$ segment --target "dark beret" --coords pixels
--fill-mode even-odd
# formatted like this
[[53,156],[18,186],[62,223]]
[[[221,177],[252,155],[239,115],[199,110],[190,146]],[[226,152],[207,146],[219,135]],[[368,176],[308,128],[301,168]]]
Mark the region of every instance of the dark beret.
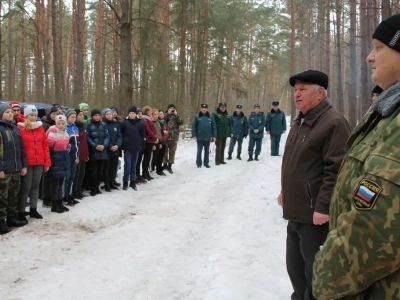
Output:
[[375,93],[377,94],[381,94],[383,91],[383,90],[380,86],[376,85],[373,89],[371,95]]
[[302,72],[292,76],[289,79],[290,85],[293,87],[296,83],[298,81],[306,83],[315,84],[323,87],[327,90],[329,81],[327,74],[324,73],[316,70],[308,70],[303,72]]

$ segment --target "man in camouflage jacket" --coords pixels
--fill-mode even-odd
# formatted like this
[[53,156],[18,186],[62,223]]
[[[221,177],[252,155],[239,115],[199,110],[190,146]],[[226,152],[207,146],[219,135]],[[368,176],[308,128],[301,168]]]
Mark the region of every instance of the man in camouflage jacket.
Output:
[[168,136],[167,142],[166,149],[163,159],[163,168],[168,170],[171,174],[173,173],[172,168],[172,164],[174,164],[175,156],[176,151],[179,138],[179,126],[183,125],[183,121],[177,112],[174,105],[170,104],[167,109],[165,117],[165,121],[169,128],[170,128],[170,132]]
[[384,91],[372,105],[371,109],[352,133],[347,144],[348,149],[344,159],[333,191],[330,208],[330,231],[325,242],[315,258],[313,269],[313,295],[320,300],[337,299],[375,300],[380,299],[400,299],[400,126],[400,13],[380,23],[373,35],[373,49],[366,61],[372,65],[372,81],[382,87]]

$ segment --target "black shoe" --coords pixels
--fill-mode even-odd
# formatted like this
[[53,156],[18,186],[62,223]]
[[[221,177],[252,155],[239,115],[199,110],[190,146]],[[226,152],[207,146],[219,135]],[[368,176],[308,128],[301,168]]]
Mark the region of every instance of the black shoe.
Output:
[[220,163],[222,164],[228,164],[224,161],[222,162]]
[[241,153],[238,153],[236,158],[239,160],[241,160]]
[[107,192],[111,192],[111,188],[107,187],[106,187],[105,191]]
[[128,189],[128,182],[123,182],[123,188],[121,189],[126,190]]
[[52,204],[51,212],[62,213],[64,213],[64,211],[59,204],[59,201],[53,201]]
[[135,181],[131,181],[129,186],[136,191],[137,191],[137,187],[136,186]]
[[155,178],[151,177],[149,173],[148,172],[144,174],[143,173],[143,178],[147,180],[151,180]]
[[6,234],[7,233],[11,231],[10,228],[9,228],[4,220],[1,220],[0,223],[0,235]]
[[253,161],[253,159],[252,155],[249,155],[249,157],[247,161],[250,162],[248,161]]
[[220,165],[220,163],[216,163],[216,165]]
[[97,195],[96,188],[92,188],[91,191],[90,196],[94,197],[95,196]]
[[30,218],[43,219],[43,216],[38,213],[36,208],[30,208],[30,214],[29,212]]
[[117,182],[116,181],[115,179],[113,183],[113,184],[118,187],[122,185],[121,184]]
[[202,167],[198,165],[197,168],[201,168]]
[[41,206],[46,207],[51,207],[52,205],[52,204],[51,200],[45,200],[47,199],[43,200],[43,205]]
[[171,174],[173,174],[172,168],[172,164],[169,163],[167,166],[167,171]]
[[231,160],[232,158],[231,153],[228,153],[228,155],[227,160]]
[[26,217],[25,212],[21,212],[23,213],[18,213],[18,217],[17,215],[18,220],[23,221],[21,222],[25,223],[24,225],[28,224],[28,221]]
[[166,174],[162,171],[157,171],[156,174],[160,176],[166,176]]
[[103,189],[106,189],[106,185],[103,185],[99,188]]
[[164,163],[162,166],[163,170],[166,170],[167,168],[167,163]]
[[97,187],[96,189],[95,187],[96,193],[97,194],[102,194],[102,193],[99,187]]
[[80,202],[74,199],[72,201],[73,205],[77,204],[81,203]]
[[61,200],[60,203],[60,210],[63,210],[63,212],[69,212],[69,208],[66,207],[62,202]]
[[256,155],[254,160],[257,161],[259,161],[258,156],[259,155]]
[[210,166],[208,165],[204,166],[207,168],[210,168]]
[[21,227],[26,225],[27,223],[27,221],[20,220],[17,216],[10,216],[9,218],[8,216],[6,222],[8,227]]
[[115,185],[114,184],[114,183],[110,185],[110,188],[114,190],[119,190],[119,188]]

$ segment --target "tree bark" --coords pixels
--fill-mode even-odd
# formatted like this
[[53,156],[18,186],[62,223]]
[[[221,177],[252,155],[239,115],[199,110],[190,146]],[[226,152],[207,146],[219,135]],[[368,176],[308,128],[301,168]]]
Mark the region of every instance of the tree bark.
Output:
[[[291,36],[290,40],[291,62],[291,73],[293,76],[296,72],[296,46],[295,44],[296,40],[296,29],[295,25],[296,25],[295,21],[296,21],[295,17],[296,13],[295,0],[292,0],[290,8],[291,8]],[[296,115],[296,107],[294,102],[292,99],[291,104],[291,123],[292,123]]]
[[79,102],[83,102],[85,98],[83,90],[84,86],[84,72],[85,50],[85,2],[80,0],[75,0],[76,12],[74,16],[74,26],[75,30],[74,35],[74,65],[73,88],[73,101],[76,106]]
[[58,0],[51,0],[51,13],[52,27],[53,49],[53,58],[54,70],[55,94],[56,98],[55,99],[57,103],[65,104],[65,93],[63,75],[62,57],[61,44],[61,32],[59,31],[58,18],[58,12],[59,14],[58,5]]
[[336,12],[336,44],[337,66],[337,83],[336,99],[334,99],[337,105],[337,110],[342,113],[344,113],[343,96],[343,89],[342,66],[342,48],[341,44],[342,40],[341,30],[342,6],[342,0],[336,0],[335,6]]

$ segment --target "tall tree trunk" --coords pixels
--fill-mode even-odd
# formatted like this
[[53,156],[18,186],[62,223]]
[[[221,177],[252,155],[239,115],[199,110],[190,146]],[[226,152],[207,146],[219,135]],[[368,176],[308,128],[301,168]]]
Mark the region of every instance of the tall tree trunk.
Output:
[[132,40],[131,29],[132,12],[133,0],[120,0],[121,7],[122,13],[120,20],[120,30],[121,34],[120,36],[121,62],[120,66],[121,72],[121,81],[120,85],[122,102],[121,105],[127,106],[131,105],[133,100],[132,65],[132,61],[131,44]]
[[342,0],[336,0],[335,6],[336,12],[336,43],[337,65],[337,86],[336,98],[337,108],[339,112],[344,113],[343,90],[342,66],[342,49],[341,42],[342,42],[341,31],[342,5]]
[[[296,32],[295,21],[296,21],[295,17],[296,13],[295,0],[292,0],[291,3],[291,37],[290,41],[291,49],[290,47],[291,55],[291,73],[293,76],[296,72],[296,44],[295,46],[296,38]],[[296,115],[296,107],[294,102],[292,99],[291,104],[291,120],[295,120],[294,119]]]
[[65,103],[65,94],[63,75],[62,57],[61,46],[61,33],[59,30],[58,20],[58,16],[57,16],[59,12],[57,4],[58,0],[51,0],[51,13],[52,27],[53,49],[53,56],[54,72],[55,90],[55,94],[57,103]]
[[359,116],[360,118],[366,113],[369,108],[371,104],[371,100],[369,96],[368,85],[368,67],[365,61],[366,58],[369,53],[368,50],[368,44],[370,40],[370,36],[368,34],[367,11],[367,0],[360,0],[360,6],[359,10],[360,10],[359,16],[360,24],[360,35],[361,57],[361,71],[360,69],[361,74],[360,78],[361,82],[360,87],[360,106]]
[[24,102],[26,101],[27,79],[27,68],[25,48],[25,34],[26,36],[25,27],[25,0],[21,0],[20,3],[21,10],[20,29],[21,27],[20,36],[20,41],[19,39],[20,45],[20,67],[19,65],[20,73],[20,78],[19,85],[18,98],[19,100]]
[[183,106],[184,108],[185,100],[186,75],[186,34],[187,4],[187,0],[180,0],[180,36],[179,59],[179,79],[178,98],[178,102],[182,108]]
[[390,0],[382,0],[381,3],[382,19],[383,20],[384,20],[391,16],[391,5]]
[[83,91],[84,83],[84,72],[85,50],[85,2],[78,0],[74,0],[76,9],[76,13],[74,16],[74,26],[75,30],[74,35],[74,65],[73,88],[73,100],[75,105],[82,101],[85,99]]
[[95,51],[94,68],[95,98],[95,104],[100,107],[104,106],[103,105],[104,97],[104,67],[103,54],[106,49],[103,49],[104,41],[103,43],[104,36],[103,38],[104,26],[104,6],[103,1],[98,1],[96,29]]
[[350,1],[350,25],[349,29],[350,37],[349,43],[350,53],[350,58],[349,65],[347,69],[346,83],[348,92],[349,112],[348,120],[351,128],[355,127],[357,123],[357,80],[358,76],[357,67],[357,43],[356,45],[357,37],[356,27],[357,21],[357,5],[355,1]]
[[323,70],[329,77],[330,75],[330,53],[331,41],[330,18],[331,8],[330,1],[332,0],[326,0],[325,22],[325,56],[324,61]]
[[[7,98],[10,99],[14,99],[15,97],[15,77],[14,60],[13,53],[14,53],[12,45],[12,19],[10,14],[8,17],[7,45],[8,53],[7,83]],[[8,6],[10,12],[12,9],[12,1],[8,0]]]
[[[2,37],[3,39],[2,32],[2,19],[0,19],[0,99],[2,99],[4,98],[3,91],[3,66],[3,51],[2,46],[3,42]],[[2,11],[3,1],[0,1],[0,12]]]

